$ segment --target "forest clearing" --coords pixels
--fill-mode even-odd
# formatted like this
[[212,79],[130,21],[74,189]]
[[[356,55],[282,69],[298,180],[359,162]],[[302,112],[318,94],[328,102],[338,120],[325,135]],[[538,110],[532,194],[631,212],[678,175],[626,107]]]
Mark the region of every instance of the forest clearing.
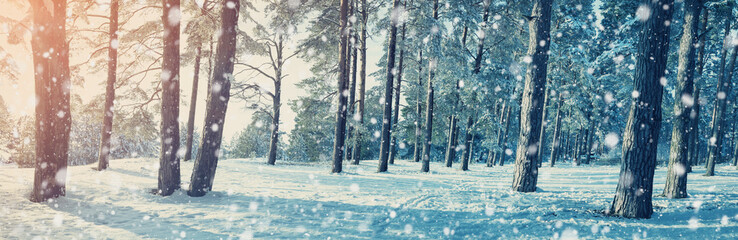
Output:
[[738,96],[736,74],[738,55],[738,0],[89,0],[3,0],[0,7],[0,238],[223,239],[448,239],[602,239],[647,238],[738,239]]
[[[245,239],[253,238],[308,239],[575,239],[674,239],[685,238],[708,239],[732,239],[738,237],[738,171],[729,166],[719,166],[722,176],[710,178],[697,175],[704,172],[704,168],[695,168],[696,176],[690,179],[692,189],[690,198],[675,201],[660,197],[654,198],[655,214],[650,220],[629,220],[601,215],[612,199],[613,185],[617,183],[617,168],[609,166],[576,167],[566,163],[554,168],[541,168],[538,194],[523,194],[510,191],[511,166],[487,168],[482,164],[473,164],[470,171],[446,168],[434,162],[431,174],[417,173],[418,163],[404,160],[397,161],[389,173],[375,173],[376,161],[363,161],[360,166],[351,165],[338,175],[328,173],[330,166],[323,164],[287,164],[275,166],[264,164],[263,159],[231,159],[221,162],[215,190],[202,198],[189,198],[184,191],[178,191],[166,199],[148,193],[149,187],[156,184],[156,159],[127,159],[112,161],[118,168],[99,173],[86,166],[70,167],[67,197],[38,206],[28,201],[25,193],[30,192],[32,169],[17,170],[0,166],[0,193],[4,196],[0,203],[0,228],[8,230],[0,233],[0,238],[30,239],[34,236],[45,236],[56,239],[81,239],[114,237],[126,239]],[[664,183],[666,169],[661,167],[656,170],[655,182]],[[182,170],[189,171],[193,165],[185,163]],[[183,176],[182,182],[186,184],[189,178]]]

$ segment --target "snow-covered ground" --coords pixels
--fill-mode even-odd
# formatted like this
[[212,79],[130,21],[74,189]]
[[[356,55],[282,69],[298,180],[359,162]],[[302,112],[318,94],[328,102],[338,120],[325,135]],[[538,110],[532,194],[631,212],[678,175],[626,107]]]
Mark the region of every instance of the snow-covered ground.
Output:
[[[704,168],[697,168],[689,177],[689,199],[671,200],[655,197],[655,212],[652,219],[636,220],[604,216],[600,213],[612,200],[617,180],[618,167],[572,166],[542,167],[539,182],[540,192],[523,194],[511,192],[512,166],[487,168],[480,164],[473,164],[468,172],[442,167],[440,163],[432,163],[432,174],[420,174],[418,163],[402,161],[390,166],[390,173],[375,173],[377,161],[365,161],[359,166],[346,165],[344,174],[330,174],[328,165],[278,163],[277,167],[263,164],[263,160],[226,160],[219,163],[213,192],[201,198],[190,198],[182,190],[167,198],[149,194],[149,189],[156,187],[158,163],[153,159],[113,160],[110,171],[94,172],[89,166],[71,167],[68,171],[67,196],[48,203],[36,204],[27,200],[32,185],[33,169],[18,169],[7,165],[0,168],[0,239],[31,239],[38,237],[53,239],[232,239],[247,238],[304,239],[526,239],[575,238],[598,239],[612,238],[697,239],[738,239],[738,172],[733,167],[720,166],[715,177],[703,177]],[[660,194],[664,182],[665,168],[659,167],[656,172],[655,191]],[[185,162],[182,167],[183,187],[187,187],[193,162]]]

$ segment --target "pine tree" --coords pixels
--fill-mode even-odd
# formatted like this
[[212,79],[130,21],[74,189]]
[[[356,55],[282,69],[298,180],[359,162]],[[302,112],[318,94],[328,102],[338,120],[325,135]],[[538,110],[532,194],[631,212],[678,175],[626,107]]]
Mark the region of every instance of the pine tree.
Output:
[[36,157],[33,189],[30,200],[34,202],[43,202],[49,199],[64,196],[66,192],[65,190],[71,121],[70,102],[71,81],[69,65],[69,47],[66,36],[66,30],[67,2],[63,0],[44,1],[40,0],[30,0],[33,11],[33,27],[31,43],[33,54],[33,58],[35,82],[35,90],[37,98],[35,122],[36,130]]
[[108,72],[106,85],[105,102],[103,113],[103,123],[100,140],[97,170],[103,170],[108,168],[110,157],[110,141],[112,133],[113,118],[114,112],[115,88],[118,55],[117,51],[119,43],[118,36],[118,9],[119,5],[118,0],[111,0],[110,4],[109,29],[108,33],[109,37],[108,58]]
[[338,64],[339,68],[338,87],[337,92],[338,104],[336,118],[335,134],[333,152],[333,162],[332,173],[342,173],[342,163],[345,150],[345,136],[347,109],[347,100],[348,94],[344,94],[348,91],[349,73],[347,68],[348,66],[348,54],[350,54],[350,50],[348,47],[349,36],[348,21],[348,10],[349,0],[340,0],[340,7],[339,11],[340,27],[339,33],[340,37],[339,54]]
[[161,143],[160,162],[157,194],[164,196],[169,196],[176,190],[180,188],[180,158],[185,152],[180,153],[179,142],[179,87],[180,53],[179,49],[180,35],[180,0],[162,0],[163,12],[162,23],[164,27],[163,42],[162,68],[161,77],[162,86],[161,113],[161,124],[160,133]]
[[[704,176],[714,176],[714,169],[717,161],[721,159],[721,153],[726,130],[725,118],[727,107],[728,95],[730,97],[732,77],[734,70],[736,55],[738,52],[738,44],[734,44],[730,42],[730,25],[734,18],[732,13],[734,5],[732,1],[728,1],[726,6],[721,6],[727,19],[725,25],[725,43],[723,46],[721,54],[721,65],[718,78],[715,102],[712,119],[712,127],[709,142],[707,165],[707,170]],[[725,68],[725,59],[728,53],[728,48],[732,46],[733,50],[733,54],[728,64],[727,68]]]
[[681,39],[679,54],[679,64],[677,78],[676,95],[681,97],[675,98],[674,109],[675,115],[674,117],[668,170],[666,184],[664,191],[664,195],[669,198],[682,198],[687,197],[686,189],[687,185],[687,167],[689,164],[687,153],[688,142],[690,131],[690,115],[694,102],[693,98],[694,74],[696,63],[696,47],[698,43],[699,17],[702,6],[702,0],[687,0],[684,5],[685,9],[683,31]]
[[208,192],[212,190],[218,160],[221,154],[221,148],[223,129],[228,102],[230,98],[230,89],[233,78],[234,63],[236,48],[237,25],[239,16],[240,2],[235,0],[227,0],[223,2],[221,13],[221,33],[218,38],[216,53],[215,65],[210,83],[206,105],[206,112],[205,123],[203,132],[194,166],[188,193],[189,196],[196,197],[204,196]]
[[[430,158],[432,142],[432,136],[434,97],[433,80],[435,77],[438,58],[437,57],[438,52],[431,52],[431,56],[429,60],[429,67],[428,69],[429,75],[427,87],[426,108],[425,125],[425,137],[421,170],[421,172],[430,172]],[[437,25],[439,7],[438,0],[434,0],[433,9],[433,17]],[[434,36],[430,36],[432,42],[435,46],[438,40],[438,36]]]
[[639,25],[640,29],[635,66],[633,99],[623,139],[623,155],[619,179],[614,200],[610,208],[607,212],[612,215],[630,218],[650,218],[653,212],[652,201],[653,177],[656,165],[656,156],[660,130],[662,112],[661,108],[663,88],[661,82],[664,77],[669,47],[669,26],[663,23],[671,21],[674,4],[674,0],[661,0],[655,1],[643,0],[638,12]]
[[528,55],[530,59],[530,64],[527,71],[521,107],[520,122],[521,128],[518,140],[515,165],[515,172],[512,189],[519,192],[535,192],[538,172],[537,157],[537,151],[539,151],[541,122],[546,81],[549,47],[551,43],[550,34],[550,22],[553,0],[534,0],[532,13],[528,20],[530,32]]

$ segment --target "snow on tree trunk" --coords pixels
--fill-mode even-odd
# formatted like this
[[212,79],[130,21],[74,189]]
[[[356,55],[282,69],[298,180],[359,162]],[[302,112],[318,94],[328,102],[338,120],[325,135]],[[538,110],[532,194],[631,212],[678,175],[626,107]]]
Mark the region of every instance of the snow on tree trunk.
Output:
[[529,23],[530,34],[529,39],[529,47],[527,55],[530,59],[530,64],[527,70],[520,114],[520,129],[515,164],[515,172],[512,187],[513,191],[522,192],[535,192],[538,174],[537,153],[540,148],[540,130],[542,126],[541,120],[544,101],[548,59],[548,52],[550,44],[550,22],[553,0],[534,0],[533,8]]
[[614,199],[608,213],[613,215],[631,218],[650,218],[653,212],[652,201],[653,177],[656,165],[657,150],[662,117],[661,109],[663,88],[661,81],[665,74],[669,45],[669,26],[663,23],[671,21],[674,5],[674,0],[643,0],[637,17],[641,20],[639,39],[637,45],[636,63],[634,75],[634,83],[633,100],[623,138],[623,155],[619,179]]
[[[387,61],[387,70],[384,95],[384,108],[383,113],[381,134],[380,157],[378,172],[386,172],[389,159],[392,119],[392,113],[393,85],[396,71],[395,66],[397,38],[397,26],[400,20],[400,16],[392,16],[391,19],[388,50]],[[398,14],[392,12],[399,11],[399,0],[393,0],[393,9],[390,14],[396,15]]]
[[179,142],[179,92],[180,48],[179,44],[180,40],[180,19],[181,13],[179,0],[162,0],[163,12],[162,23],[164,27],[161,81],[162,94],[161,99],[161,126],[160,130],[161,146],[160,161],[158,183],[158,194],[165,196],[169,196],[176,190],[180,188],[180,165],[179,161],[184,152],[180,153]]
[[[361,35],[361,59],[359,92],[359,105],[358,112],[359,126],[363,125],[364,121],[365,100],[366,80],[366,68],[367,64],[366,53],[367,49],[366,45],[367,35],[367,25],[368,13],[367,4],[366,0],[362,0],[362,7],[361,16],[362,20]],[[354,143],[352,157],[353,155],[353,160],[352,164],[359,165],[361,156],[362,134],[360,128],[356,128],[355,135],[355,139]]]
[[336,115],[336,123],[334,139],[333,154],[333,160],[332,173],[338,173],[342,172],[342,163],[345,150],[345,134],[346,126],[348,87],[349,76],[348,67],[348,54],[350,54],[348,46],[349,41],[348,22],[348,10],[349,0],[340,0],[340,31],[339,60],[338,64],[339,68],[339,74],[337,88],[338,105]]
[[219,157],[221,153],[221,148],[223,129],[228,102],[230,98],[230,89],[233,78],[233,72],[235,55],[238,17],[240,6],[239,1],[232,0],[228,0],[223,2],[221,14],[221,33],[218,38],[218,42],[215,55],[216,57],[212,77],[210,83],[206,105],[206,113],[204,129],[195,161],[188,194],[190,196],[196,197],[203,196],[212,190],[213,182]]
[[108,72],[106,86],[105,100],[103,112],[103,122],[98,157],[98,165],[97,170],[103,170],[108,168],[110,155],[110,144],[114,112],[115,88],[117,65],[117,51],[119,44],[117,30],[118,32],[118,14],[119,0],[112,0],[110,3],[109,29],[108,33],[109,37],[108,54]]
[[194,127],[196,108],[199,79],[201,56],[202,44],[196,48],[196,52],[194,70],[192,90],[191,92],[190,107],[188,115],[187,129],[186,144],[186,151],[184,161],[188,161],[192,159],[192,155]]
[[698,43],[699,17],[702,6],[701,0],[686,0],[684,6],[685,12],[683,29],[683,33],[680,44],[677,82],[675,92],[676,96],[674,106],[674,116],[667,177],[664,191],[664,195],[668,198],[683,198],[687,197],[687,173],[688,159],[687,150],[690,131],[690,114],[694,105],[693,94],[693,90],[694,84],[693,80],[696,63],[695,52],[695,47]]
[[[730,1],[728,5],[724,10],[727,17],[725,27],[725,42],[722,47],[720,67],[721,71],[719,72],[718,79],[715,102],[715,106],[713,110],[712,124],[713,124],[710,137],[708,141],[708,157],[705,176],[714,176],[714,170],[716,162],[721,158],[721,152],[724,135],[724,121],[728,96],[730,96],[731,79],[733,73],[736,55],[738,52],[738,45],[732,45],[730,35],[730,25],[733,19],[732,10],[733,5]],[[727,68],[725,68],[725,63],[728,50],[730,46],[733,46],[733,53]]]
[[69,65],[69,48],[66,35],[66,1],[60,0],[45,1],[37,0],[30,0],[33,11],[33,26],[31,43],[33,54],[36,102],[35,110],[36,144],[36,152],[34,182],[33,189],[30,200],[34,202],[43,202],[49,199],[65,195],[66,174],[71,124],[70,99],[71,81]]

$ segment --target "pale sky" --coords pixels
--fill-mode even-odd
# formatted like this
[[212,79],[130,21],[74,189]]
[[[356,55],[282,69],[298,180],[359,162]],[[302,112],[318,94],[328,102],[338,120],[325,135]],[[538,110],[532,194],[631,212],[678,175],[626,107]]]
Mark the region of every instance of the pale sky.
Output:
[[[30,32],[25,37],[26,43],[22,45],[10,45],[7,41],[7,31],[4,26],[0,26],[0,46],[12,57],[19,67],[21,72],[19,81],[13,83],[6,79],[0,79],[0,95],[5,101],[12,114],[16,115],[34,114],[34,84],[30,40]],[[289,133],[295,126],[294,120],[295,114],[288,105],[289,101],[305,95],[304,91],[294,85],[301,80],[313,76],[309,70],[310,65],[299,58],[294,58],[285,64],[285,73],[289,75],[283,82],[281,130]],[[245,102],[232,97],[228,108],[224,130],[224,141],[228,142],[251,121],[252,111],[245,109]],[[80,95],[87,103],[94,95],[104,94],[104,85],[106,78],[106,69],[97,74],[88,74],[82,71],[85,81],[84,86],[73,86],[72,93]],[[193,65],[181,65],[180,72],[181,97],[180,116],[181,122],[186,122],[189,109],[188,104],[192,87]],[[204,115],[207,87],[207,75],[204,68],[200,75],[196,119],[196,129],[201,131]],[[369,54],[367,58],[367,73],[371,73],[379,69],[376,65],[384,51],[373,50],[381,47],[383,38],[376,37],[368,41]],[[28,8],[25,6],[4,2],[0,8],[0,16],[16,19],[21,19],[26,15],[26,11],[19,11],[18,7]],[[72,52],[70,62],[73,64],[85,61],[90,52]],[[247,59],[241,58],[241,61],[247,61],[255,65],[262,63],[266,58],[252,56]],[[273,89],[271,82],[266,79],[256,79],[266,89]],[[367,88],[379,84],[371,77],[367,76]],[[246,31],[251,31],[252,27],[240,22],[239,29]],[[263,10],[263,2],[253,2],[257,10]],[[150,74],[148,78],[154,81],[159,79],[158,73]],[[251,13],[254,19],[265,18],[259,13]],[[182,20],[182,28],[188,20],[186,14]],[[236,76],[237,80],[246,78],[247,74]],[[181,37],[183,43],[186,38],[184,31]],[[181,4],[188,4],[189,0],[183,0]],[[15,1],[25,5],[27,1]],[[288,49],[284,52],[292,52],[293,49]],[[181,46],[184,49],[186,43]],[[108,13],[97,13],[103,15]]]

